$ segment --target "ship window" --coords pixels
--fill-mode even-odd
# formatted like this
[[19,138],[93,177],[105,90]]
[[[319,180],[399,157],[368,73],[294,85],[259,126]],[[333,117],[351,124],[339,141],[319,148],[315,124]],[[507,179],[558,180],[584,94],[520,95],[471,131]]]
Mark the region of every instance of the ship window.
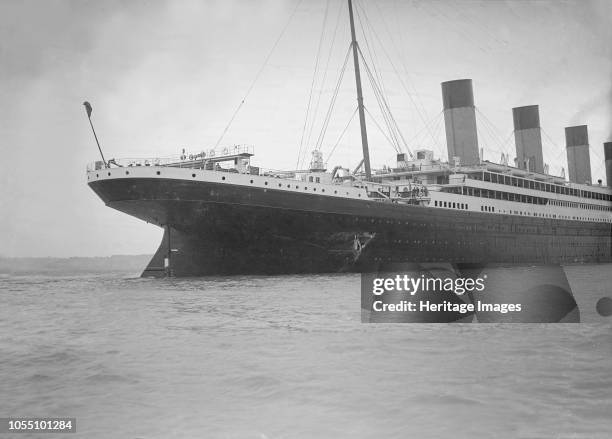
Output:
[[[196,176],[196,174],[192,174],[192,177],[195,178]],[[251,180],[251,182],[252,182],[252,181]]]
[[96,177],[99,177],[99,174],[96,174]]
[[320,183],[320,177],[316,177],[315,181],[317,182],[315,183]]
[[323,192],[325,192],[325,189],[320,190]]
[[265,180],[264,185],[268,185],[268,182],[266,181]]
[[[156,174],[159,175],[160,175],[160,171],[157,171]],[[109,175],[110,175],[110,174],[109,173]]]
[[[252,178],[250,181],[251,185],[253,182]],[[195,174],[194,175],[195,177]]]
[[225,180],[225,176],[224,177],[223,175],[222,180]]
[[492,212],[496,212],[495,211],[494,205],[491,209]]
[[313,191],[316,191],[316,188],[313,188]]
[[108,176],[111,176],[111,174],[112,173],[108,172]]
[[129,175],[129,171],[126,171],[126,175]]
[[311,176],[310,175],[308,181],[311,182],[313,182],[313,177]]
[[309,187],[304,187],[304,190],[307,190],[308,188]]
[[434,203],[434,206],[437,207],[438,205],[437,199]]
[[288,188],[290,188],[292,186],[288,184],[287,187]]

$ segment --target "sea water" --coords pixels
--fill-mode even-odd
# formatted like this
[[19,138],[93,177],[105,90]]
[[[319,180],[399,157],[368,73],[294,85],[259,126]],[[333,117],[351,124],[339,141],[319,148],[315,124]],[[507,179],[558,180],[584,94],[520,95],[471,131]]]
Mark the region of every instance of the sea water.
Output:
[[465,438],[607,438],[612,437],[612,320],[594,312],[598,298],[612,295],[610,265],[566,266],[566,273],[580,307],[582,324],[362,324],[360,317],[360,279],[358,275],[253,276],[188,279],[142,279],[128,272],[72,276],[6,275],[0,278],[0,417],[76,417],[77,433],[65,437],[104,438]]

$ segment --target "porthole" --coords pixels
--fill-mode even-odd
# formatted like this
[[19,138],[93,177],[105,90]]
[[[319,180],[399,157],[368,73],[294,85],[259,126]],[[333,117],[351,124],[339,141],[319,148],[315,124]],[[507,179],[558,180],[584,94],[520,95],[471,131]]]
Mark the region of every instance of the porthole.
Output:
[[322,189],[321,192],[325,192],[325,189]]
[[222,180],[225,180],[227,178],[224,176],[222,176]]
[[290,188],[292,186],[288,184],[287,187],[288,188]]
[[[159,175],[160,175],[160,171],[157,171],[156,174]],[[109,173],[109,175],[110,175],[110,174]]]
[[268,185],[268,182],[266,181],[265,180],[264,185]]
[[111,172],[108,172],[108,176],[111,176]]
[[96,174],[96,177],[99,177],[99,174]]
[[335,189],[334,194],[337,194],[337,191]]
[[305,187],[304,186],[304,190],[307,190],[309,188]]
[[282,183],[280,183],[279,182],[278,187],[282,187]]
[[250,181],[251,185],[253,182],[252,178]]
[[313,191],[316,191],[316,188],[313,188]]
[[192,173],[192,177],[195,178],[196,176],[195,172],[193,175]]
[[126,171],[125,174],[128,175],[129,175],[129,171]]

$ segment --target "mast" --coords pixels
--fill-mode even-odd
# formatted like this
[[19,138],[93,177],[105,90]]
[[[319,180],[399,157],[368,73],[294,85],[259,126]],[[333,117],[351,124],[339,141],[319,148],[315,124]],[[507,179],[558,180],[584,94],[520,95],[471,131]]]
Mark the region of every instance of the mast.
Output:
[[371,173],[369,152],[366,126],[362,92],[358,55],[358,45],[356,38],[353,15],[352,0],[348,0],[349,14],[352,39],[351,44],[353,51],[355,76],[357,92],[358,107],[360,123],[363,154],[363,162],[366,174],[366,180],[371,180]]

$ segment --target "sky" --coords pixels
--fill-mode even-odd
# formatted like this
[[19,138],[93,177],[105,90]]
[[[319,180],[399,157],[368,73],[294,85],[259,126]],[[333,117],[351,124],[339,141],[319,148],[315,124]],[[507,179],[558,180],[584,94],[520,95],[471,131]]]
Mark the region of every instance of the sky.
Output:
[[[345,0],[218,0],[178,1],[0,0],[0,218],[1,256],[94,256],[153,253],[161,241],[162,230],[105,206],[86,185],[86,164],[99,158],[82,102],[91,101],[93,121],[106,158],[174,156],[184,148],[193,153],[215,146],[240,103],[244,101],[219,145],[247,144],[255,146],[253,164],[272,169],[296,169],[300,149],[303,167],[316,143],[351,41]],[[480,144],[486,160],[499,161],[502,151],[515,157],[511,107],[539,104],[545,162],[557,176],[566,165],[564,126],[588,124],[593,180],[605,179],[602,142],[612,140],[612,1],[450,1],[354,0],[357,36],[368,65],[375,66],[389,106],[410,149],[428,148],[446,160],[440,82],[471,77],[473,81]],[[354,168],[361,159],[358,119],[352,117],[356,104],[352,59],[349,63],[320,148],[329,164]],[[366,73],[362,73],[373,167],[394,164],[395,151],[375,124],[384,125]]]

